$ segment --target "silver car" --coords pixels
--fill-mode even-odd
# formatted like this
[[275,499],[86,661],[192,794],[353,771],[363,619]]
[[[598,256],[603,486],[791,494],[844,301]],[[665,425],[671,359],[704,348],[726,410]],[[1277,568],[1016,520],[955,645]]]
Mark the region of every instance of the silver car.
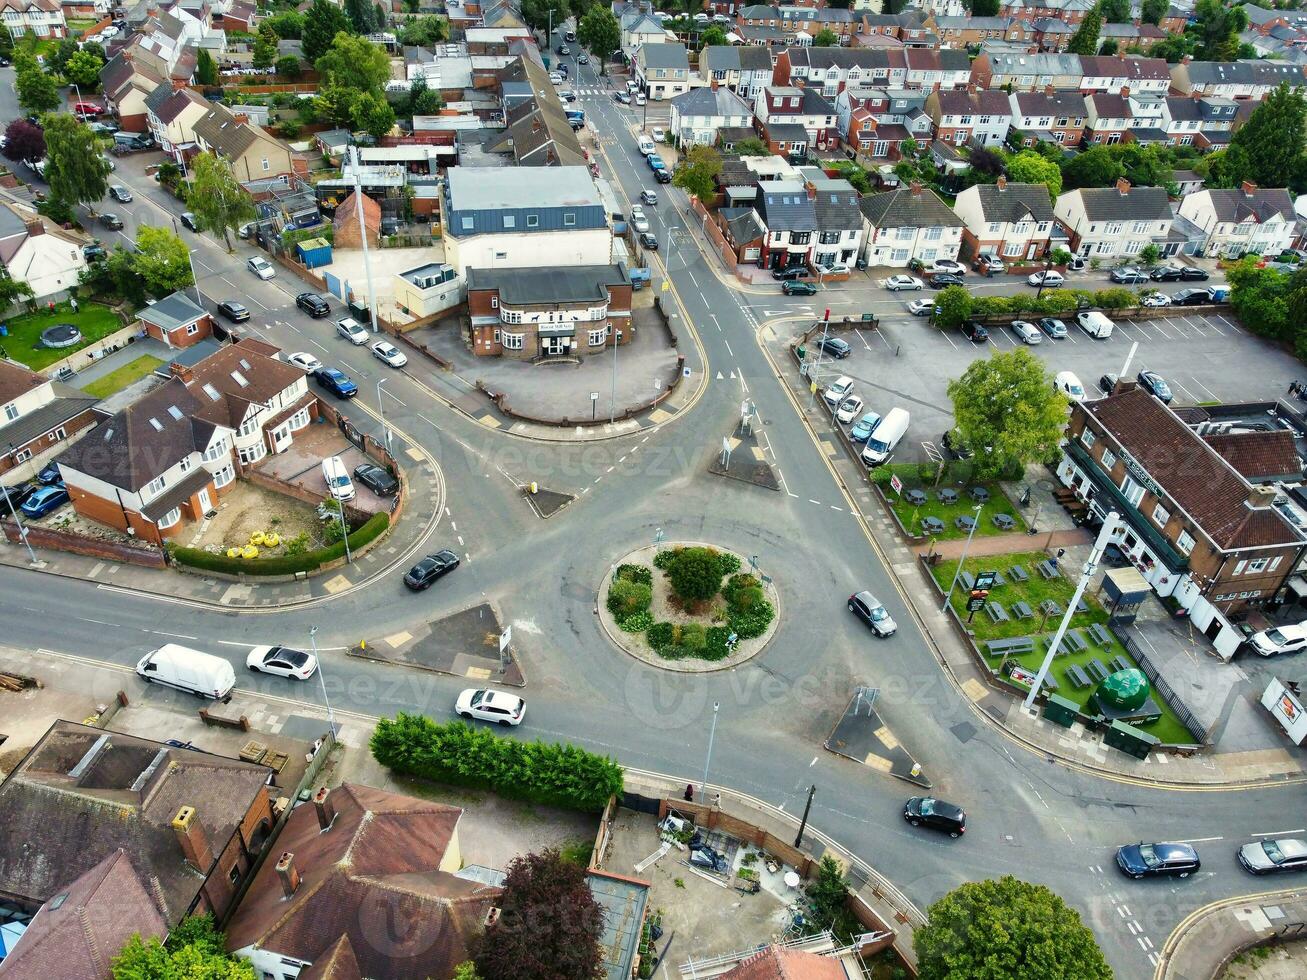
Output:
[[885,608],[874,595],[867,591],[862,591],[849,597],[847,609],[869,626],[877,637],[887,637],[896,632],[896,624]]
[[1043,335],[1033,323],[1021,320],[1015,320],[1010,325],[1011,330],[1020,340],[1029,345],[1036,345],[1042,343]]
[[1247,843],[1240,848],[1237,854],[1240,864],[1253,875],[1260,875],[1283,872],[1299,871],[1307,869],[1307,842],[1300,839],[1286,839],[1264,840]]

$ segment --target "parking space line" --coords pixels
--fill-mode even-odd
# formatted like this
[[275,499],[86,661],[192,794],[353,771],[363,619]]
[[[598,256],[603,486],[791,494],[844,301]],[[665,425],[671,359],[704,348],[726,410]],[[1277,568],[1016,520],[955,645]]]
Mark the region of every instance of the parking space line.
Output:
[[1196,323],[1187,316],[1182,316],[1181,318],[1185,323],[1187,325],[1191,327],[1201,336],[1206,336],[1201,327],[1198,323]]
[[1216,317],[1207,316],[1203,318],[1204,325],[1215,331],[1220,335],[1224,335],[1225,331],[1216,323]]
[[1236,324],[1230,321],[1222,315],[1218,314],[1214,317],[1220,320],[1224,325],[1230,328],[1235,332],[1239,332],[1241,328]]
[[1193,392],[1189,391],[1186,387],[1177,380],[1174,383],[1177,388],[1192,402],[1197,403],[1203,400],[1203,399],[1194,396]]
[[1191,381],[1207,395],[1212,401],[1220,401],[1219,397],[1209,388],[1196,378],[1191,377]]
[[939,332],[955,351],[959,348],[949,335],[948,330],[940,330]]
[[[1160,322],[1155,320],[1152,324],[1162,336],[1168,339],[1175,339],[1163,329]],[[1180,332],[1179,327],[1168,318],[1166,318],[1169,325],[1179,333]]]

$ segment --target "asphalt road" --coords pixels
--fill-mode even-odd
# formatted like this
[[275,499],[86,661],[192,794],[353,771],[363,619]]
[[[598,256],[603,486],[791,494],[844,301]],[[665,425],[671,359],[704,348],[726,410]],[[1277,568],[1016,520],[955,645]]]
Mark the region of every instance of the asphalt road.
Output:
[[[1150,976],[1150,955],[1185,914],[1213,899],[1261,889],[1234,866],[1234,846],[1252,835],[1295,830],[1304,797],[1297,786],[1237,792],[1168,792],[1085,776],[1021,749],[983,721],[942,674],[896,586],[773,371],[758,339],[758,324],[780,310],[802,315],[818,306],[726,289],[705,261],[688,226],[683,192],[652,182],[627,127],[636,117],[604,95],[582,96],[588,123],[603,138],[601,168],[631,200],[646,186],[660,191],[658,208],[647,208],[662,245],[654,264],[703,343],[710,379],[699,404],[662,429],[599,443],[543,446],[486,430],[434,399],[435,372],[417,359],[394,372],[294,309],[298,283],[285,274],[263,283],[243,269],[251,249],[240,242],[231,256],[209,236],[185,232],[206,299],[237,298],[251,307],[258,333],[288,350],[309,350],[361,382],[350,416],[378,431],[376,381],[387,378],[385,418],[406,438],[432,452],[445,474],[448,508],[427,546],[457,548],[464,566],[427,593],[410,595],[395,576],[342,596],[273,614],[213,609],[124,589],[0,567],[0,606],[9,644],[35,652],[46,649],[127,665],[169,637],[242,662],[247,645],[269,642],[305,643],[314,625],[334,706],[378,715],[411,709],[447,717],[460,681],[348,660],[345,646],[431,621],[482,599],[492,599],[511,623],[528,679],[529,721],[519,735],[575,741],[637,767],[701,778],[713,702],[722,705],[708,779],[792,809],[817,784],[811,820],[885,873],[922,907],[963,881],[1006,873],[1048,884],[1083,912],[1120,977]],[[735,670],[707,675],[669,675],[634,662],[610,647],[595,622],[596,590],[608,563],[651,541],[660,527],[668,540],[707,540],[757,557],[780,591],[782,623],[764,654]],[[885,719],[925,766],[940,796],[967,807],[969,832],[958,842],[910,829],[900,817],[906,787],[819,748],[858,683],[879,687]],[[709,476],[704,469],[738,416],[741,397],[751,398],[790,493],[774,493]],[[1175,883],[1125,882],[1111,867],[1114,846],[1139,839],[1197,839],[1207,863],[1200,876]],[[114,207],[129,223],[169,224],[181,207],[141,173],[141,158],[123,158],[117,178],[135,191],[134,204]],[[864,587],[882,597],[901,627],[894,639],[876,641],[844,611],[845,596]],[[536,519],[516,490],[528,479],[581,497],[548,523]],[[242,676],[241,687],[320,702],[317,686]],[[592,90],[604,85],[585,69],[569,87]],[[151,699],[187,701],[150,688]]]

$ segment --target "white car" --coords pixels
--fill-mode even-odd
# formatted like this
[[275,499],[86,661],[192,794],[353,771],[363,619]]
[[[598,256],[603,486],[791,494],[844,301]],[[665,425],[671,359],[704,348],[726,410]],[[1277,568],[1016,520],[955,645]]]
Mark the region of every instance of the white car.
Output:
[[935,301],[930,298],[919,298],[908,302],[906,305],[908,312],[915,316],[929,316],[933,314],[935,310]]
[[502,692],[485,689],[465,689],[458,697],[455,707],[456,712],[465,719],[476,719],[498,723],[505,726],[515,726],[520,724],[523,719],[525,711],[525,701],[520,697]]
[[1064,393],[1073,402],[1083,402],[1085,398],[1085,390],[1076,374],[1070,371],[1062,371],[1057,373],[1054,380],[1054,388]]
[[827,388],[823,395],[826,402],[832,407],[839,404],[852,394],[854,383],[852,379],[846,376],[841,376]]
[[932,263],[929,269],[930,274],[949,274],[961,277],[966,275],[967,271],[966,267],[960,263],[952,260],[942,259],[936,259]]
[[924,289],[924,284],[922,280],[916,277],[908,275],[895,275],[888,278],[885,282],[885,288],[890,291],[911,290],[920,290]]
[[279,646],[255,646],[247,656],[247,668],[254,672],[267,673],[306,681],[317,669],[319,661],[311,654],[295,649]]
[[1142,306],[1152,308],[1161,308],[1171,306],[1171,297],[1166,294],[1158,292],[1153,292],[1142,297],[1141,302]]
[[645,233],[650,231],[650,226],[641,206],[636,205],[631,209],[631,222],[632,226],[637,233]]
[[407,364],[407,356],[393,345],[385,341],[377,341],[370,348],[374,356],[391,367],[400,368]]
[[666,139],[666,132],[664,129],[655,127],[651,130],[650,135],[655,143],[664,143]]
[[1055,270],[1042,270],[1031,275],[1027,279],[1028,285],[1037,287],[1041,285],[1048,287],[1060,287],[1065,281],[1064,276]]
[[276,269],[266,260],[258,256],[247,259],[247,268],[259,278],[263,280],[268,280],[276,276]]
[[864,406],[863,399],[856,395],[850,395],[840,405],[836,413],[837,420],[841,423],[849,424],[861,414]]
[[638,93],[635,97],[635,105],[640,106],[645,106],[647,102],[646,96],[642,93]]
[[347,317],[337,322],[336,326],[338,334],[356,345],[364,345],[370,337],[369,331],[354,318]]
[[287,356],[287,362],[292,365],[302,370],[306,373],[311,373],[323,367],[322,362],[312,355],[306,352],[297,352]]
[[1036,345],[1042,342],[1043,336],[1039,329],[1032,323],[1022,320],[1015,320],[1010,325],[1011,330],[1020,340],[1029,345]]
[[1268,657],[1280,654],[1297,652],[1307,647],[1307,623],[1300,623],[1275,627],[1253,635],[1249,640],[1252,649],[1261,656]]

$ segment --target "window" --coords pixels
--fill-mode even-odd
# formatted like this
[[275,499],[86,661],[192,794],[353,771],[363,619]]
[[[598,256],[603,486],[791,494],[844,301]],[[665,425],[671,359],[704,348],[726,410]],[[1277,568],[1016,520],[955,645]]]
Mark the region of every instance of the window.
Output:
[[501,310],[501,322],[508,323],[521,324],[523,315],[521,311],[515,311]]
[[1160,527],[1164,527],[1168,521],[1170,516],[1169,512],[1159,504],[1154,507],[1152,514],[1153,521]]
[[21,463],[31,458],[33,454],[31,449],[22,449],[15,453],[14,456],[15,463]]
[[1104,447],[1101,456],[1101,463],[1104,469],[1109,471],[1114,468],[1117,459],[1114,453],[1109,449]]
[[270,163],[268,158],[263,158],[261,162],[262,170],[266,172],[270,170]]
[[235,475],[234,465],[229,462],[215,473],[213,474],[213,478],[215,489],[220,489],[231,483]]
[[510,230],[516,228],[516,216],[506,214],[502,216],[503,228],[506,230]]
[[54,440],[64,440],[67,436],[66,429],[62,426],[55,429],[53,433]]
[[1080,442],[1087,448],[1091,448],[1094,444],[1096,440],[1096,437],[1092,430],[1086,427],[1080,434]]
[[499,299],[497,295],[491,296],[491,305],[490,303],[492,309],[499,309]]
[[179,470],[183,473],[188,472],[192,465],[192,460],[188,457],[182,459],[179,463]]
[[186,336],[193,336],[199,332],[199,327],[198,323],[192,323],[187,326],[186,331]]
[[1186,531],[1181,531],[1175,542],[1177,550],[1182,554],[1187,556],[1191,554],[1196,543],[1194,538]]
[[7,421],[13,421],[19,417],[19,410],[14,404],[7,404],[5,407],[5,416]]
[[501,335],[501,344],[505,349],[514,350],[522,350],[524,345],[524,334],[515,334],[504,332]]
[[564,226],[575,226],[576,222],[576,213],[566,212],[563,217]]
[[1237,575],[1242,574],[1255,574],[1267,571],[1270,561],[1267,557],[1245,561],[1240,561],[1236,566],[1233,574]]
[[1128,475],[1124,478],[1121,489],[1125,497],[1133,506],[1138,507],[1144,495],[1144,487],[1136,482],[1133,478]]
[[234,885],[238,885],[240,882],[242,877],[239,865],[233,865],[229,873],[229,880]]
[[536,214],[528,214],[526,218],[526,228],[537,228],[539,225],[539,216]]
[[600,330],[592,330],[588,331],[588,343],[590,347],[596,347],[603,346],[606,336],[607,331],[602,329]]
[[463,231],[472,231],[474,228],[474,218],[470,216],[465,216],[461,218],[461,226]]
[[1123,226],[1123,222],[1108,222],[1105,231],[1106,235],[1118,235],[1121,233]]
[[225,455],[229,452],[229,441],[224,437],[220,442],[207,449],[201,458],[205,461],[213,461]]
[[152,481],[146,486],[145,491],[146,495],[152,497],[156,495],[162,491],[166,484],[166,480],[162,475]]
[[263,458],[266,454],[266,447],[261,440],[250,446],[238,449],[238,456],[242,464],[249,465]]
[[162,529],[171,527],[177,524],[180,520],[181,512],[179,507],[175,507],[160,518],[156,525]]
[[493,332],[493,342],[497,344],[501,342],[501,332],[499,328],[495,328]]
[[934,226],[926,229],[924,233],[924,240],[931,241],[937,241],[942,238],[943,228],[938,226]]
[[909,250],[905,249],[895,249],[892,254],[892,258],[891,260],[894,265],[906,264],[909,257]]
[[1143,234],[1147,232],[1148,228],[1148,222],[1144,221],[1135,221],[1133,224],[1133,231],[1137,234]]
[[1017,257],[1021,256],[1023,249],[1022,243],[1018,241],[1004,243],[1003,255],[1009,257]]

